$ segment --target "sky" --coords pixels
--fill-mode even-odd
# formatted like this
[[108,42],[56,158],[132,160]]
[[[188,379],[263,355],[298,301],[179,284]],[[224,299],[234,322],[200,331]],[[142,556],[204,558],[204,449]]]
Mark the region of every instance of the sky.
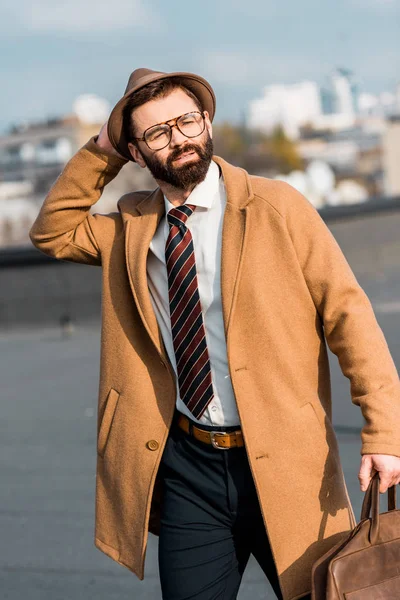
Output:
[[141,67],[170,72],[187,71],[202,75],[212,84],[217,96],[216,121],[238,122],[245,114],[249,101],[262,95],[262,88],[273,83],[292,83],[311,79],[323,85],[334,68],[345,67],[354,71],[361,91],[376,93],[386,90],[393,91],[400,80],[400,0],[207,0],[195,3],[172,0],[71,0],[62,5],[52,0],[2,0],[0,4],[0,74],[3,92],[0,96],[0,131],[4,132],[11,124],[45,119],[71,113],[74,100],[81,94],[92,93],[107,99],[112,107],[123,94],[131,71]]

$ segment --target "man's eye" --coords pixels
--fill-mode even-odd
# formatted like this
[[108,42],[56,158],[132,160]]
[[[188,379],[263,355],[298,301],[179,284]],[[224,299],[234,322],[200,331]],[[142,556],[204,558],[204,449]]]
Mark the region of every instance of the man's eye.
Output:
[[152,132],[149,136],[149,137],[151,140],[155,140],[158,139],[164,135],[165,135],[165,131],[163,130],[157,130],[159,131]]

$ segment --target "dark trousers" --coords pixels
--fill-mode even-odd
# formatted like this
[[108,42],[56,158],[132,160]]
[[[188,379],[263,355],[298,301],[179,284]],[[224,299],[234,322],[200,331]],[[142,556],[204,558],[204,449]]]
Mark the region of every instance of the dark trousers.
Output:
[[282,599],[276,571],[260,509],[258,499],[248,461],[245,447],[221,450],[197,440],[180,429],[174,420],[161,462],[163,481],[163,499],[161,509],[161,526],[159,540],[159,568],[163,600],[235,600],[249,556],[253,554],[270,582],[278,598]]

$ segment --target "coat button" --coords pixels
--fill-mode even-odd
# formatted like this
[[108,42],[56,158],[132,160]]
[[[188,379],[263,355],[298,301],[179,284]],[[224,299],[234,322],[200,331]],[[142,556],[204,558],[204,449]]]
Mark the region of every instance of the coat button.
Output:
[[147,445],[148,449],[152,450],[153,451],[157,450],[159,447],[159,443],[155,440],[149,440],[146,445]]

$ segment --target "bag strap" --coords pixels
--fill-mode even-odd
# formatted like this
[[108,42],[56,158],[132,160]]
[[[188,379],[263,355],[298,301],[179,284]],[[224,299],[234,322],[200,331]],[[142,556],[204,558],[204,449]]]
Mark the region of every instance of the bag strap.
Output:
[[396,510],[396,485],[394,485],[389,488],[388,489],[388,510],[390,511],[392,510]]
[[[380,497],[379,487],[380,483],[379,472],[376,472],[371,479],[370,483],[365,493],[361,513],[361,520],[368,519],[371,512],[371,523],[369,535],[370,543],[375,544],[378,538],[379,531]],[[396,486],[392,486],[388,488],[388,511],[396,510]]]

